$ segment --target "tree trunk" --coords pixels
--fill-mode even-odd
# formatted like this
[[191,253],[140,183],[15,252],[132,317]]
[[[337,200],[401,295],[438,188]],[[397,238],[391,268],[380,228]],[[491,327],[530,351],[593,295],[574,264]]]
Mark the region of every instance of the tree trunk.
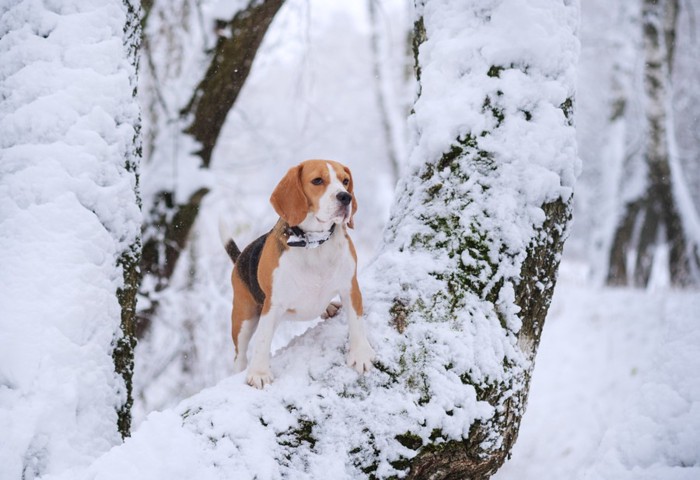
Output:
[[[515,441],[525,407],[535,355],[555,285],[558,266],[571,215],[571,178],[562,173],[577,163],[573,148],[559,158],[561,193],[533,206],[543,213],[538,220],[528,219],[524,198],[510,203],[504,199],[529,189],[527,184],[517,185],[517,176],[503,181],[512,165],[506,158],[510,155],[528,157],[527,151],[494,151],[492,140],[518,144],[518,135],[528,135],[507,127],[512,122],[522,122],[523,128],[536,132],[546,123],[535,112],[549,102],[541,97],[536,108],[501,79],[520,78],[520,87],[538,82],[526,72],[543,67],[525,64],[519,57],[489,65],[481,76],[464,66],[472,82],[464,86],[480,93],[485,129],[467,129],[435,160],[425,156],[422,138],[431,139],[430,117],[423,117],[423,110],[446,111],[444,96],[458,102],[461,91],[424,81],[428,75],[432,83],[437,72],[449,71],[457,57],[442,65],[432,60],[456,50],[456,46],[434,38],[450,37],[450,22],[434,14],[439,4],[456,15],[473,10],[473,16],[484,19],[483,33],[488,36],[491,20],[505,13],[495,8],[482,10],[476,5],[465,6],[460,2],[426,1],[416,6],[420,11],[433,13],[429,20],[420,15],[415,25],[416,70],[421,93],[414,109],[419,141],[413,155],[420,165],[403,185],[389,229],[392,233],[386,250],[400,252],[423,250],[447,262],[435,262],[425,274],[445,285],[430,296],[420,283],[402,285],[403,293],[393,301],[393,323],[400,332],[408,332],[413,324],[453,323],[456,329],[475,328],[470,317],[494,318],[492,335],[512,341],[519,347],[512,357],[504,355],[498,380],[477,374],[479,365],[463,366],[461,370],[449,361],[449,370],[475,389],[477,401],[493,406],[493,416],[473,422],[464,438],[448,440],[437,431],[432,442],[416,442],[411,446],[418,454],[408,462],[410,479],[487,479],[504,463]],[[559,124],[550,125],[552,138],[560,134],[562,145],[573,145],[571,64],[566,75],[560,70],[555,76],[570,94],[558,104],[547,106],[559,109]],[[515,247],[500,235],[510,221],[517,223],[524,240]],[[571,42],[574,23],[560,25],[562,37]],[[511,221],[501,216],[503,202],[513,205]],[[421,357],[408,346],[405,362]],[[518,32],[516,41],[527,41],[529,32]],[[565,3],[552,7],[567,11]],[[419,233],[409,233],[420,223]],[[481,338],[485,345],[494,338]],[[523,171],[536,166],[524,164]],[[560,53],[567,47],[556,45]],[[429,381],[423,377],[418,386]],[[464,111],[473,110],[465,103]],[[461,50],[463,56],[473,53]]]
[[[588,201],[580,199],[575,206],[587,217],[583,222],[583,229],[591,233],[589,256],[592,260],[592,271],[596,282],[605,283],[608,272],[610,251],[622,196],[620,189],[624,178],[627,183],[634,184],[628,177],[633,176],[640,181],[639,169],[633,164],[639,164],[642,139],[639,126],[638,104],[635,100],[635,52],[640,49],[641,40],[638,29],[640,10],[638,2],[616,2],[616,7],[609,25],[614,26],[607,37],[606,48],[619,53],[611,58],[610,78],[610,96],[605,108],[604,128],[592,132],[596,138],[602,137],[602,147],[599,151],[588,155],[597,160],[589,164],[584,177],[580,181],[591,186]],[[577,225],[581,227],[582,218],[578,218]]]
[[[518,342],[526,356],[528,367],[522,371],[514,367],[515,379],[506,389],[504,385],[480,391],[477,398],[497,407],[496,414],[489,421],[472,424],[467,437],[460,441],[453,441],[442,444],[425,446],[411,463],[410,479],[487,479],[496,472],[508,457],[518,435],[520,422],[526,406],[530,379],[537,349],[547,312],[551,302],[565,236],[562,227],[568,225],[571,218],[571,202],[556,201],[543,205],[546,218],[535,239],[530,245],[521,269],[521,281],[515,288],[515,304],[521,308],[519,315],[522,320],[522,326],[518,335]],[[538,284],[545,278],[548,282],[545,289]],[[495,437],[499,439],[495,447],[490,441]]]
[[644,157],[646,169],[646,186],[640,195],[626,204],[615,233],[611,248],[607,281],[613,285],[632,285],[642,287],[649,285],[654,269],[662,268],[666,270],[671,283],[675,285],[683,285],[694,282],[694,272],[698,271],[697,249],[692,238],[687,238],[674,190],[674,184],[683,180],[673,176],[679,174],[671,169],[671,146],[673,129],[668,127],[673,120],[669,112],[671,101],[671,64],[675,23],[678,9],[676,0],[644,0],[642,16],[645,63],[644,82],[644,94],[647,131]]
[[191,120],[184,132],[192,135],[201,144],[201,149],[195,153],[201,157],[203,167],[208,168],[213,150],[227,116],[243,86],[252,66],[257,51],[268,28],[284,0],[267,0],[260,2],[256,0],[249,3],[248,7],[238,12],[230,21],[217,23],[218,40],[208,69],[204,77],[194,92],[188,105],[183,109],[182,114]]
[[[139,284],[139,265],[141,257],[141,238],[137,236],[117,260],[117,266],[122,269],[123,286],[116,291],[121,309],[121,319],[120,334],[116,340],[112,356],[117,374],[123,379],[125,388],[125,400],[118,410],[118,429],[123,438],[130,436],[132,415],[133,397],[134,352],[136,345],[136,307]],[[132,98],[136,104],[137,94],[138,54],[141,36],[139,6],[135,0],[123,0],[127,13],[127,22],[124,29],[125,43],[128,57],[133,67],[134,74],[131,78],[133,91]],[[141,158],[140,115],[134,125],[133,145],[125,154],[125,170],[135,178],[135,190],[136,200],[140,208],[140,201],[138,185],[138,168]]]
[[386,33],[382,36],[381,8],[378,0],[368,0],[368,9],[370,20],[370,44],[372,52],[373,74],[375,82],[375,94],[385,140],[387,158],[391,167],[394,183],[401,176],[401,160],[405,159],[404,136],[401,125],[407,112],[399,112],[395,111],[404,107],[404,103],[397,99],[394,68],[397,61],[389,56],[389,47]]
[[0,436],[3,478],[40,478],[83,466],[118,444],[129,432],[134,339],[133,332],[142,215],[139,208],[140,119],[135,93],[139,19],[137,4],[123,0],[94,0],[90,2],[54,3],[12,1],[3,3],[3,34],[0,51],[3,61],[0,84],[13,93],[0,99],[0,118],[3,140],[0,150],[0,260],[0,351],[2,355],[2,400]]
[[[270,24],[284,0],[251,0],[247,7],[239,11],[229,21],[220,21],[211,28],[216,28],[217,40],[205,75],[192,94],[188,104],[180,111],[180,119],[185,125],[181,133],[191,136],[200,147],[195,153],[201,161],[200,168],[206,169],[210,166],[212,152],[228,114],[235,102],[251,69],[255,55]],[[158,307],[158,292],[167,287],[181,253],[185,247],[191,230],[197,218],[200,206],[209,189],[204,185],[190,194],[184,203],[178,202],[178,191],[166,189],[155,192],[144,228],[144,243],[141,264],[142,287],[141,294],[148,299],[146,307],[139,312],[138,337],[142,337]]]

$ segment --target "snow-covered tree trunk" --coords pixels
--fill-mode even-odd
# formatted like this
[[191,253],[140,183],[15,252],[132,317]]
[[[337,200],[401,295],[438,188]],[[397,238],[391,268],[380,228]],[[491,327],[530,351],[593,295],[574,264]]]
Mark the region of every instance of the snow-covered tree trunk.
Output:
[[[144,227],[144,243],[141,270],[143,281],[141,293],[146,301],[139,315],[139,335],[149,327],[151,318],[157,310],[159,292],[167,287],[181,253],[185,248],[191,230],[197,217],[201,203],[209,191],[208,180],[205,173],[209,167],[213,150],[228,113],[235,102],[251,69],[256,52],[283,0],[252,0],[245,2],[219,2],[218,9],[203,14],[198,3],[191,0],[182,0],[174,7],[172,1],[156,2],[150,7],[149,18],[157,27],[146,26],[146,56],[155,94],[151,113],[155,127],[152,132],[153,138],[148,147],[145,174],[144,205],[147,218]],[[193,76],[192,64],[200,65]],[[201,50],[192,53],[192,43]],[[174,62],[160,64],[163,58]]]
[[[515,440],[525,405],[536,350],[556,280],[556,274],[567,230],[577,161],[573,126],[573,73],[578,49],[576,40],[577,8],[573,2],[498,2],[487,7],[481,2],[433,0],[418,3],[415,37],[416,68],[420,89],[412,120],[417,142],[411,157],[412,172],[401,183],[376,281],[397,288],[390,310],[395,328],[403,335],[392,374],[405,376],[420,395],[419,402],[440,402],[444,406],[442,426],[433,429],[428,439],[409,430],[402,438],[418,455],[410,461],[410,478],[488,478],[503,463]],[[488,415],[462,423],[460,436],[445,435],[444,426],[464,405],[464,399],[473,395],[477,403],[489,408]],[[463,393],[445,399],[444,383],[456,381]]]
[[[126,398],[118,411],[118,428],[123,438],[130,434],[132,416],[133,394],[134,354],[136,344],[137,294],[140,283],[139,266],[141,258],[141,237],[140,233],[133,237],[131,243],[121,252],[116,265],[122,269],[123,285],[116,291],[121,310],[121,335],[116,341],[113,353],[113,359],[116,371],[123,379],[126,391]],[[124,29],[124,43],[128,59],[133,69],[130,76],[132,91],[132,102],[137,103],[137,79],[139,51],[141,41],[140,12],[138,0],[122,0],[127,10],[126,21]],[[141,204],[138,185],[138,171],[141,158],[141,122],[140,115],[133,121],[134,134],[132,143],[126,145],[124,166],[127,175],[133,175],[135,182],[134,189],[136,202],[140,209]]]
[[86,464],[116,444],[128,433],[133,342],[132,332],[140,242],[140,221],[137,174],[140,156],[139,112],[135,97],[136,74],[135,57],[138,44],[138,6],[128,0],[99,0],[84,2],[67,0],[60,2],[4,1],[0,32],[0,132],[0,285],[0,435],[2,472],[9,478],[29,479]]
[[669,282],[676,285],[700,282],[700,262],[697,214],[686,190],[675,151],[673,120],[671,113],[671,70],[678,5],[676,0],[644,0],[642,14],[645,68],[644,75],[644,106],[647,125],[644,152],[646,175],[643,186],[637,189],[637,195],[626,203],[617,224],[609,258],[608,283],[646,286],[656,277],[656,282]]

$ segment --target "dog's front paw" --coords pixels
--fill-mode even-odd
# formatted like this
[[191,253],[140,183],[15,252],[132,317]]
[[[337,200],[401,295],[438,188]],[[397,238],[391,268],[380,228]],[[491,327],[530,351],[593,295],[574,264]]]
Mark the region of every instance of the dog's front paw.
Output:
[[338,302],[332,301],[327,307],[326,309],[321,316],[322,319],[325,320],[336,316],[341,308],[342,304]]
[[269,370],[256,370],[254,371],[249,371],[246,376],[246,380],[247,384],[258,389],[262,389],[266,385],[271,384],[274,378]]
[[377,355],[368,342],[364,341],[362,344],[355,347],[351,346],[347,358],[347,365],[353,368],[361,374],[369,371],[372,367],[372,362]]

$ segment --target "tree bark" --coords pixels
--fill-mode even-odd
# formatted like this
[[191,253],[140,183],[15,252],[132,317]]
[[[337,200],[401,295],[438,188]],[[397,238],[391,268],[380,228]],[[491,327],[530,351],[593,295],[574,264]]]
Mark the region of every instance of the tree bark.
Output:
[[202,80],[194,92],[188,105],[183,109],[182,114],[191,120],[183,132],[193,136],[201,144],[201,149],[195,153],[201,158],[204,169],[209,167],[212,152],[229,111],[233,106],[244,85],[251,68],[258,49],[271,23],[284,0],[267,0],[260,2],[256,0],[250,2],[247,8],[238,12],[231,20],[219,22],[216,27],[219,35],[209,67]]
[[[227,116],[244,85],[253,63],[257,51],[271,23],[284,0],[251,0],[246,8],[237,12],[231,20],[218,22],[215,26],[218,36],[208,69],[180,114],[184,123],[183,134],[192,136],[201,147],[195,154],[201,158],[201,169],[209,168],[213,151]],[[140,293],[149,299],[148,306],[139,312],[137,335],[142,338],[158,308],[157,293],[167,287],[181,253],[185,248],[192,228],[198,216],[200,205],[209,190],[203,186],[190,195],[185,203],[177,203],[177,192],[170,190],[162,190],[156,194],[144,230],[144,243],[141,264],[142,284],[147,285]],[[149,281],[142,281],[146,277],[150,277]]]
[[639,164],[642,139],[638,127],[640,115],[635,114],[635,109],[639,107],[634,103],[635,67],[634,57],[630,52],[639,50],[640,38],[636,35],[640,12],[639,5],[634,2],[618,2],[612,22],[617,27],[610,33],[607,47],[619,53],[611,59],[610,82],[610,99],[607,108],[607,116],[604,130],[597,133],[603,137],[603,146],[600,152],[599,161],[588,169],[587,182],[596,187],[590,193],[592,201],[579,208],[587,210],[592,233],[590,257],[593,261],[593,271],[596,282],[604,283],[607,277],[609,268],[609,255],[613,240],[615,223],[618,219],[621,201],[620,187],[625,179],[626,183],[635,184],[635,180],[629,181],[630,171],[637,180],[643,175],[631,163]]
[[[117,265],[122,269],[123,286],[117,290],[117,296],[121,310],[121,320],[120,333],[117,337],[112,355],[116,372],[124,380],[125,394],[125,401],[118,409],[118,429],[123,438],[129,437],[131,429],[131,410],[133,403],[133,391],[134,351],[136,344],[135,328],[136,322],[136,304],[139,281],[139,264],[141,256],[141,238],[137,236],[129,247],[121,255],[117,260]],[[139,5],[133,0],[122,0],[127,10],[127,22],[124,29],[125,43],[128,57],[134,68],[134,75],[131,79],[133,91],[132,96],[135,103],[137,97],[136,76],[138,72],[138,52],[140,45],[140,28]],[[135,198],[140,208],[140,201],[138,183],[138,167],[141,157],[140,116],[134,126],[133,145],[128,149],[124,163],[124,170],[135,177]]]
[[[522,320],[522,325],[517,335],[518,341],[527,359],[528,367],[522,370],[513,367],[511,382],[485,388],[477,383],[477,399],[497,407],[495,415],[486,422],[477,421],[471,426],[468,437],[461,440],[425,445],[410,463],[409,479],[454,480],[468,478],[472,480],[487,480],[498,470],[508,457],[517,438],[521,419],[526,406],[532,370],[546,316],[553,296],[559,264],[571,217],[571,202],[558,200],[542,205],[546,219],[528,247],[526,256],[521,268],[521,281],[515,286],[515,303],[520,309],[519,316]],[[492,291],[485,295],[495,303],[500,292]],[[494,449],[493,437],[499,438]]]

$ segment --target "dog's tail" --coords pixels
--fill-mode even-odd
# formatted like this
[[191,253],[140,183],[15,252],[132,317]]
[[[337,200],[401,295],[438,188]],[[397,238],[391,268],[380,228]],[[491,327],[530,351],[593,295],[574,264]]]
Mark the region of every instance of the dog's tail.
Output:
[[226,223],[224,222],[223,218],[219,218],[219,232],[222,243],[227,253],[233,262],[235,263],[241,252],[240,250],[234,241]]

